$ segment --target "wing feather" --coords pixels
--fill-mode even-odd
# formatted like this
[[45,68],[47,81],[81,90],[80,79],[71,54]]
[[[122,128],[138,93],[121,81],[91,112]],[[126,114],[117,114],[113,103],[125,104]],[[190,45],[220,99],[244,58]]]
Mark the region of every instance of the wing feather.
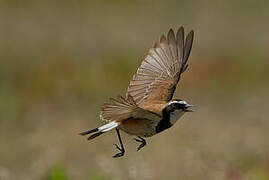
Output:
[[149,111],[143,109],[137,106],[137,105],[133,98],[130,95],[126,97],[128,98],[121,97],[123,96],[119,96],[116,98],[110,98],[110,103],[105,103],[101,110],[100,117],[102,120],[109,121],[115,121],[120,122],[124,120],[126,120],[130,118],[138,118],[136,119],[143,118],[150,118],[148,119],[155,118],[160,118],[160,116]]
[[194,33],[192,30],[186,37],[186,44],[184,41],[184,28],[180,27],[175,35],[174,31],[170,29],[166,38],[163,34],[161,37],[159,43],[154,43],[153,47],[149,49],[148,54],[142,62],[136,73],[133,77],[129,85],[127,91],[126,96],[127,98],[130,94],[133,98],[134,102],[139,105],[139,104],[149,102],[149,100],[153,100],[168,101],[172,99],[177,84],[180,78],[180,75],[188,68],[187,61],[191,51]]

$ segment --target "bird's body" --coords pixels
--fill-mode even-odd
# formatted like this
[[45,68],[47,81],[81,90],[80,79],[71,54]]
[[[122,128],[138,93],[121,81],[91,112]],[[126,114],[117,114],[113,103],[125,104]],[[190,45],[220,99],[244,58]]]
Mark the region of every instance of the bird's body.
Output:
[[119,126],[119,130],[120,129],[127,133],[138,136],[144,137],[148,137],[152,136],[156,134],[156,127],[161,120],[162,118],[162,109],[165,103],[158,101],[154,101],[154,102],[142,105],[140,105],[140,108],[152,113],[152,115],[146,115],[142,117],[144,118],[137,118],[135,119],[131,118],[127,121],[123,121],[123,123]]
[[131,135],[134,135],[139,137],[136,141],[141,142],[139,149],[146,145],[146,141],[141,137],[150,137],[169,128],[186,112],[191,112],[188,108],[192,106],[182,100],[178,99],[171,100],[181,75],[188,68],[187,61],[191,50],[193,39],[193,30],[188,34],[185,42],[184,37],[184,30],[182,26],[176,33],[176,36],[171,28],[166,38],[163,34],[160,40],[160,43],[155,43],[133,77],[127,89],[126,97],[119,96],[116,98],[110,98],[110,104],[105,103],[100,114],[100,118],[108,123],[98,128],[81,133],[81,135],[91,134],[88,139],[92,139],[115,128],[119,137],[121,148],[116,144],[116,148],[121,151],[113,157],[119,157],[123,155],[125,151],[122,142],[119,131],[119,129]]
[[130,118],[130,119],[123,121],[122,124],[120,124],[118,128],[129,134],[138,136],[143,137],[150,137],[156,134],[156,128],[155,128],[157,125],[159,120],[155,119],[137,118]]

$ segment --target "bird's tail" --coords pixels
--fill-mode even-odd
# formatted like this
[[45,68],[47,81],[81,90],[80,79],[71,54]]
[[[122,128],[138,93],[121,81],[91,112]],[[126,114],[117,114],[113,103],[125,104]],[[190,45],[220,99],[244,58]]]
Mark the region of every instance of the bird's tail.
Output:
[[[104,133],[109,131],[115,128],[120,124],[114,121],[111,122],[102,126],[101,127],[90,130],[83,132],[80,133],[80,135],[84,136],[90,134],[92,134],[92,135],[89,136],[88,139],[89,140],[93,139],[99,136]],[[91,133],[95,133],[93,134]]]

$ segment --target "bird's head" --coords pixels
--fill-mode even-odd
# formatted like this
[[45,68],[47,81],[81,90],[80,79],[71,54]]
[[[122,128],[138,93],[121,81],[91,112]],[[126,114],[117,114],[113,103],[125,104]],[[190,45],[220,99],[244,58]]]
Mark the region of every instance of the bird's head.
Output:
[[192,107],[194,106],[189,104],[185,101],[180,99],[174,99],[167,103],[166,107],[165,107],[167,111],[171,112],[177,110],[181,110],[185,112],[194,112],[188,108]]
[[189,105],[186,101],[179,99],[175,99],[173,100],[172,100],[166,104],[163,110],[163,115],[169,116],[170,122],[172,124],[173,124],[186,112],[194,112],[190,109],[189,108],[194,106],[190,104]]

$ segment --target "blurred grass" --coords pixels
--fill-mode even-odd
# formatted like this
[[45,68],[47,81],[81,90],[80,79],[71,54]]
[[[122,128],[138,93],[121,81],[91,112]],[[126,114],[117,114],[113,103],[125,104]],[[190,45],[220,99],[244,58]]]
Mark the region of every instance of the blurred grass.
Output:
[[[68,177],[66,170],[66,169],[61,166],[58,165],[54,165],[56,166],[51,167],[48,173],[48,177],[47,180],[70,180],[73,178]],[[89,173],[89,177],[86,179],[91,180],[108,180],[112,178],[109,178],[103,174],[99,172],[91,172],[93,173]]]
[[[100,179],[211,179],[262,180],[269,179],[268,113],[269,87],[268,80],[269,54],[267,48],[269,41],[267,15],[269,8],[267,1],[179,1],[141,1],[134,1],[32,1],[1,0],[0,5],[0,180],[15,179]],[[184,116],[183,121],[178,123],[168,131],[149,139],[148,146],[139,153],[135,152],[135,145],[129,136],[123,135],[127,150],[126,157],[116,160],[111,158],[116,140],[115,134],[105,135],[97,140],[89,143],[77,135],[80,131],[100,125],[98,118],[100,106],[112,96],[125,93],[129,81],[152,44],[171,27],[175,29],[184,24],[186,30],[195,29],[195,39],[189,68],[181,80],[175,95],[196,105],[196,112]]]
[[54,166],[56,167],[51,168],[51,169],[48,176],[48,180],[68,180],[66,171],[64,171],[66,170],[60,167]]

